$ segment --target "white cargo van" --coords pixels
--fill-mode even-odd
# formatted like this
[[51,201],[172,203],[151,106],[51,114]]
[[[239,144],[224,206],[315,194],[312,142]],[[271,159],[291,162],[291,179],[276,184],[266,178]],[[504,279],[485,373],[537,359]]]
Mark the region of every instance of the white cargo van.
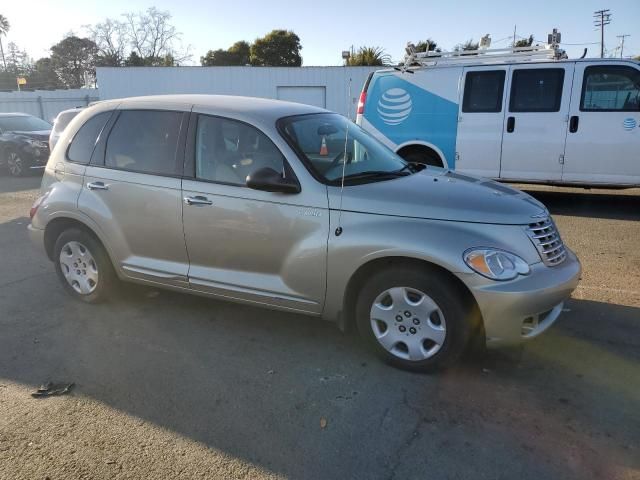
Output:
[[509,49],[443,53],[415,53],[410,46],[404,67],[381,70],[371,74],[364,86],[358,106],[357,123],[406,159],[506,181],[594,186],[640,186],[640,65],[637,61],[618,59],[569,59],[554,45]]

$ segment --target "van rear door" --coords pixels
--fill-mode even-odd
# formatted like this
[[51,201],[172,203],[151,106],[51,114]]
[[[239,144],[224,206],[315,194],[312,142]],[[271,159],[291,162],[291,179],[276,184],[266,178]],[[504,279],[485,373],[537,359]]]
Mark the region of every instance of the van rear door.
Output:
[[459,103],[458,126],[456,149],[456,170],[472,174],[493,178],[497,178],[499,175],[505,104],[504,95],[506,78],[509,70],[509,66],[477,66],[479,67],[464,67]]
[[554,64],[546,63],[523,65],[512,65],[509,77],[509,97],[503,130],[502,154],[500,172],[500,178],[508,180],[543,181],[561,181],[562,174],[569,108],[573,78],[574,62],[563,62]]
[[640,185],[640,68],[629,62],[580,62],[576,64],[564,166],[562,181],[594,184]]

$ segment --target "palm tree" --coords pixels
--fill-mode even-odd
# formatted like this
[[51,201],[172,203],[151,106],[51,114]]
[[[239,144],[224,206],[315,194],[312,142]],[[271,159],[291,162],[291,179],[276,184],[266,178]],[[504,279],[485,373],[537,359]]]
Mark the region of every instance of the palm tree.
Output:
[[10,28],[9,22],[7,18],[0,14],[0,54],[2,57],[2,59],[4,70],[6,70],[6,63],[3,49],[2,44],[2,35],[6,36]]
[[351,55],[347,60],[347,65],[352,66],[376,66],[391,65],[391,58],[381,47],[360,47],[357,52]]

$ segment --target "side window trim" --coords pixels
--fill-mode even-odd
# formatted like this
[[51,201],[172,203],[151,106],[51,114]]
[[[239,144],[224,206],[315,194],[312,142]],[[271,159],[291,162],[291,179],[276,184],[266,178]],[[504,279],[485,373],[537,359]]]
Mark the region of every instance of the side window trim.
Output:
[[298,179],[284,154],[281,150],[265,132],[253,124],[233,118],[214,114],[197,112],[192,110],[189,121],[188,132],[188,136],[186,144],[184,160],[184,173],[182,178],[199,182],[229,186],[240,188],[248,188],[246,185],[202,178],[198,178],[196,174],[196,151],[198,118],[200,116],[205,116],[238,123],[254,129],[265,137],[281,155],[283,160],[283,171],[293,179],[300,184]]
[[[117,110],[116,115],[112,115],[108,123],[110,122],[109,129],[104,136],[104,140],[95,162],[93,162],[93,156],[90,165],[94,166],[117,171],[121,171],[147,175],[158,176],[172,178],[183,178],[183,162],[187,129],[187,122],[190,112],[182,110],[148,109],[150,108],[125,108]],[[105,162],[107,145],[116,123],[122,112],[126,111],[165,112],[181,113],[180,124],[176,141],[174,173],[170,174],[166,173],[150,172],[132,169],[120,168],[113,166],[107,166]],[[95,156],[97,148],[93,150]],[[106,125],[102,132],[105,133]]]
[[[564,83],[566,76],[566,69],[563,67],[550,67],[548,68],[516,68],[512,69],[509,95],[508,110],[509,113],[556,113],[561,110],[564,93]],[[530,71],[538,72],[543,71],[556,71],[561,72],[560,76],[559,89],[555,91],[555,103],[553,107],[549,109],[526,110],[520,109],[514,110],[514,102],[515,100],[514,91],[517,92],[516,85],[516,76],[521,72],[528,72]]]
[[[100,142],[100,138],[109,125],[114,115],[115,109],[110,111],[99,112],[92,116],[84,122],[82,126],[78,129],[71,140],[68,144],[65,151],[65,161],[68,162],[81,165],[90,165],[92,161],[96,149]],[[72,145],[78,134],[87,123],[99,115],[104,113],[110,113],[109,117],[98,133],[91,153],[87,162],[82,162],[73,160],[69,158],[69,151]]]
[[613,70],[633,72],[635,75],[640,76],[640,69],[635,68],[628,65],[588,65],[583,69],[582,86],[580,98],[579,109],[582,112],[633,112],[638,113],[638,110],[626,109],[608,109],[584,108],[584,104],[586,92],[587,80],[589,73],[592,72],[606,69]]
[[[506,69],[494,69],[492,70],[486,69],[480,70],[472,70],[465,72],[464,88],[462,106],[462,113],[501,113],[503,109],[506,74]],[[468,81],[470,77],[484,73],[498,74],[501,78],[501,82],[498,95],[497,96],[498,99],[497,108],[491,109],[478,109],[474,110],[469,108],[468,102],[471,96],[471,91],[472,84]]]

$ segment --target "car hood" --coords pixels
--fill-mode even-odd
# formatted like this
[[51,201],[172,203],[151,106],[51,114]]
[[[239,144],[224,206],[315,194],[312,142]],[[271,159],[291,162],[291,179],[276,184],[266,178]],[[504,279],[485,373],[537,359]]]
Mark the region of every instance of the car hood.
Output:
[[[500,224],[527,224],[536,218],[548,215],[548,211],[542,203],[527,194],[509,186],[487,179],[466,175],[443,169],[431,167],[420,172],[395,179],[345,187],[342,203],[343,210],[375,214],[455,221]],[[340,187],[330,190],[330,208],[338,209],[340,205]]]
[[33,139],[37,140],[48,141],[51,130],[44,130],[42,131],[16,131],[10,132],[17,136]]

